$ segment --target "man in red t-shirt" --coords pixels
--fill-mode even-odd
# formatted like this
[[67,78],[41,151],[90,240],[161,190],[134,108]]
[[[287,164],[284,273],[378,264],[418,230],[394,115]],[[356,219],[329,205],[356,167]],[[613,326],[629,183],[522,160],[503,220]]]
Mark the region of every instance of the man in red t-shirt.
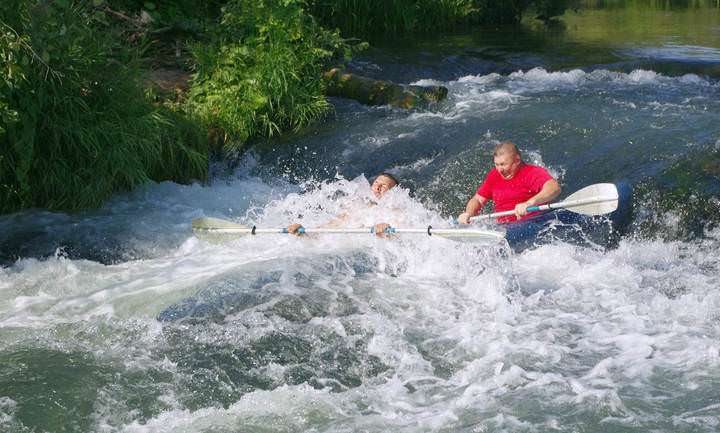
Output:
[[511,142],[501,142],[494,151],[494,160],[495,168],[491,170],[485,180],[476,193],[467,203],[465,211],[456,218],[460,224],[467,224],[470,217],[476,216],[489,200],[493,200],[495,204],[495,212],[514,210],[516,214],[499,218],[498,222],[512,222],[539,212],[527,213],[527,207],[542,205],[558,197],[561,192],[561,188],[557,181],[543,168],[526,164],[523,162],[517,146]]

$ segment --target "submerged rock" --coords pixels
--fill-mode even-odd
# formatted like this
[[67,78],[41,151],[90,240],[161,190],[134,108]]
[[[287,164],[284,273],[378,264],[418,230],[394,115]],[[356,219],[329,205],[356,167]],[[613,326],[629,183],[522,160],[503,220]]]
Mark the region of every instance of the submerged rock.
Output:
[[402,108],[413,108],[420,102],[440,102],[447,96],[448,88],[441,86],[404,86],[386,81],[377,80],[345,72],[338,68],[334,68],[324,74],[327,95],[331,96],[354,99],[364,104],[371,105],[390,105]]

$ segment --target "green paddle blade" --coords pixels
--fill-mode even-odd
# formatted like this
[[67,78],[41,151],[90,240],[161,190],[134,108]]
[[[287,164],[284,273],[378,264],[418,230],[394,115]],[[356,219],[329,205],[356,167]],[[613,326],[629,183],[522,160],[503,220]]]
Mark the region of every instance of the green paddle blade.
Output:
[[196,218],[192,220],[192,230],[197,237],[202,240],[212,242],[225,242],[245,235],[250,233],[251,229],[245,226],[226,220],[215,218],[204,217],[200,218]]
[[[606,214],[615,211],[618,207],[619,194],[616,185],[612,183],[598,183],[586,187],[579,190],[562,201],[567,204],[564,208],[577,213],[588,215],[597,215]],[[576,204],[570,204],[570,202],[579,202]],[[551,207],[556,207],[551,204]]]

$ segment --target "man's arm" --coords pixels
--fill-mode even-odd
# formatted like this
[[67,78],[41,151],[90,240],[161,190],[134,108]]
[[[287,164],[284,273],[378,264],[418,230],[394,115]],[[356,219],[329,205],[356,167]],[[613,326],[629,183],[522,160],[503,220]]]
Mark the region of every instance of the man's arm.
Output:
[[554,179],[547,180],[539,192],[524,203],[520,203],[515,206],[515,214],[518,219],[528,214],[527,208],[551,201],[559,196],[562,190],[558,182]]
[[482,196],[476,193],[468,202],[466,206],[465,212],[461,213],[457,218],[459,224],[469,224],[469,218],[475,216],[485,205],[489,200],[489,199]]

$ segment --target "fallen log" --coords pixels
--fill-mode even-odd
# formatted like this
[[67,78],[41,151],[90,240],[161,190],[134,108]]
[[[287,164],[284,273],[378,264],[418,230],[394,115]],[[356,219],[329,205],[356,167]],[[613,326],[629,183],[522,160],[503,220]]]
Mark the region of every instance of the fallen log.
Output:
[[448,89],[442,86],[403,86],[387,81],[383,81],[344,72],[337,67],[323,74],[326,87],[325,94],[330,96],[354,99],[366,105],[390,105],[402,108],[414,108],[418,103],[427,102],[439,102],[447,96]]

